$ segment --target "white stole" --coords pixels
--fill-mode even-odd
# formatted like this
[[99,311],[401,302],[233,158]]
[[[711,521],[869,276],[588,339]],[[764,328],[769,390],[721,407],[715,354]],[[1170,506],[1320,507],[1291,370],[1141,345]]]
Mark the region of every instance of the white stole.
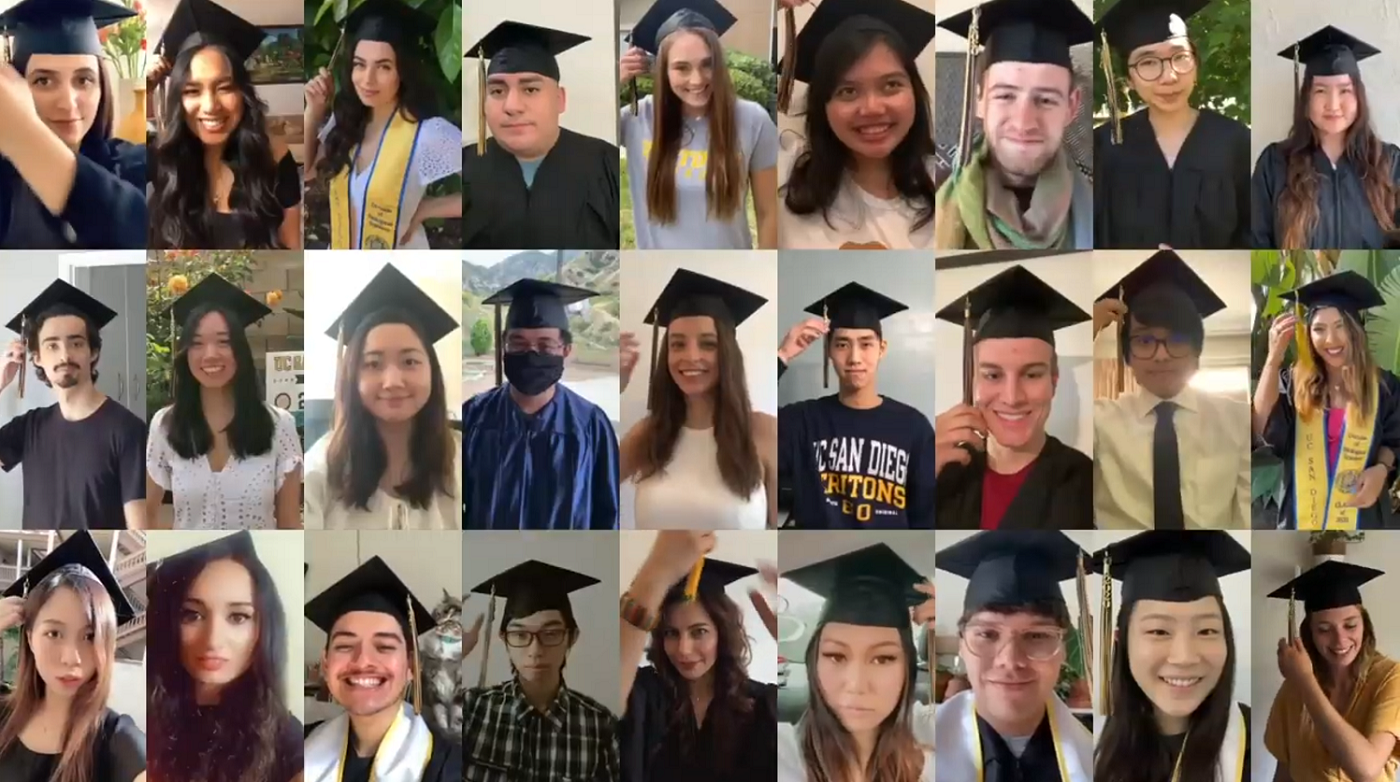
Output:
[[1218,775],[1223,777],[1224,782],[1245,782],[1250,771],[1242,766],[1247,749],[1246,743],[1248,734],[1245,726],[1243,712],[1237,703],[1233,709],[1233,718],[1228,722],[1219,753]]
[[[414,713],[411,706],[405,703],[388,730],[377,751],[371,769],[370,782],[421,782],[433,749],[433,737],[425,721]],[[320,725],[305,739],[304,752],[305,782],[342,782],[342,765],[350,735],[349,714],[343,713],[335,718]]]
[[[938,741],[936,760],[936,782],[979,782],[984,779],[985,768],[978,765],[982,754],[974,710],[975,697],[972,691],[963,691],[940,705],[935,716],[935,730]],[[1053,732],[1058,736],[1057,755],[1064,763],[1064,769],[1069,777],[1060,782],[1092,782],[1093,736],[1075,717],[1060,699],[1052,696],[1049,706]]]

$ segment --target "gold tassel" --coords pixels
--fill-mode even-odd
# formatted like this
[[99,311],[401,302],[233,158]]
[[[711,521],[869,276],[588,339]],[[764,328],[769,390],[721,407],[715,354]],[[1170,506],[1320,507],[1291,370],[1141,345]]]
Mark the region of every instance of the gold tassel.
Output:
[[414,683],[413,701],[415,714],[422,716],[422,681],[418,639],[419,634],[417,629],[415,613],[413,603],[413,597],[410,593],[406,598],[409,623],[412,636],[411,643],[413,651]]
[[1287,620],[1288,628],[1288,636],[1290,644],[1297,639],[1296,604],[1296,589],[1290,589]]
[[1105,717],[1111,716],[1112,712],[1111,688],[1113,647],[1113,629],[1115,624],[1112,617],[1112,561],[1111,552],[1106,550],[1104,555],[1102,599],[1102,614],[1100,628],[1100,642],[1102,671],[1100,677],[1101,709]]
[[483,652],[479,671],[478,688],[482,688],[486,686],[491,639],[494,625],[496,588],[493,584],[488,602],[485,633],[482,637],[486,643],[482,648]]
[[1297,362],[1301,370],[1305,372],[1313,372],[1316,366],[1310,343],[1310,337],[1306,325],[1306,314],[1302,305],[1295,300],[1294,307],[1295,323],[1294,328],[1295,332],[1294,336],[1297,355]]
[[[478,115],[477,156],[484,156],[486,152],[487,130],[485,115],[486,93],[487,65],[483,47],[478,47],[477,55],[478,67],[478,86],[479,90],[478,103]],[[498,378],[497,384],[501,383]]]
[[[1127,364],[1122,349],[1123,336],[1122,331],[1128,328],[1128,317],[1125,313],[1122,321],[1117,324],[1120,330],[1117,348],[1115,352],[1115,361],[1113,383],[1114,399],[1124,393],[1126,389]],[[1117,295],[1118,301],[1126,305],[1123,286],[1120,284]]]
[[959,171],[969,163],[973,154],[972,145],[974,108],[976,77],[976,59],[979,47],[979,31],[981,6],[972,8],[972,20],[969,28],[967,53],[965,61],[962,113],[958,138],[957,167]]
[[647,408],[649,412],[652,408],[652,400],[656,392],[654,380],[656,375],[656,366],[658,358],[659,330],[659,308],[654,308],[652,312],[652,336],[649,367],[647,399]]
[[968,406],[973,405],[973,372],[974,364],[972,356],[973,348],[974,331],[971,320],[970,296],[966,296],[965,300],[963,326],[963,352],[962,367],[963,405]]
[[829,379],[831,359],[830,356],[830,340],[831,338],[829,326],[828,307],[824,300],[822,316],[827,329],[824,335],[823,379],[823,388],[829,388]]
[[1093,616],[1089,609],[1087,577],[1083,553],[1076,557],[1076,581],[1078,604],[1080,616],[1080,635],[1083,640],[1081,657],[1084,662],[1084,669],[1085,681],[1091,693],[1093,688]]
[[777,99],[779,112],[786,114],[789,110],[793,96],[795,77],[797,34],[794,8],[786,7],[784,14],[785,28],[784,33],[785,39],[784,58],[782,63],[778,86]]
[[22,362],[18,376],[18,394],[21,401],[25,395],[26,376],[28,372],[29,357],[28,353],[29,349],[28,343],[29,339],[28,330],[28,322],[27,315],[21,315],[21,340],[23,344]]
[[494,315],[495,331],[493,337],[495,344],[495,383],[498,388],[503,382],[503,365],[504,347],[503,343],[504,333],[502,329],[502,310],[501,305],[497,304],[494,309]]
[[1112,54],[1105,31],[1101,36],[1102,45],[1101,54],[1101,64],[1107,79],[1107,85],[1106,94],[1110,118],[1112,143],[1116,145],[1122,144],[1121,113],[1117,98],[1117,85],[1112,64]]

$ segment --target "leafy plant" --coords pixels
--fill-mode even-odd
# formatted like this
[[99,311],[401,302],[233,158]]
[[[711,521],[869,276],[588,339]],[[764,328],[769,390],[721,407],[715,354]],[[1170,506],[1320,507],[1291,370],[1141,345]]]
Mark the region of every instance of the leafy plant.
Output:
[[1062,700],[1067,699],[1075,682],[1085,679],[1088,668],[1084,653],[1081,631],[1077,628],[1071,628],[1064,638],[1065,652],[1065,659],[1060,671],[1055,690]]
[[486,354],[491,350],[493,345],[492,334],[492,329],[485,319],[477,319],[473,325],[470,334],[470,343],[475,355],[479,356]]
[[1310,544],[1314,544],[1338,540],[1343,540],[1349,543],[1365,541],[1365,531],[1335,530],[1312,531],[1309,538]]
[[135,11],[136,15],[128,18],[115,25],[102,28],[98,31],[99,40],[104,50],[115,66],[118,76],[133,79],[144,75],[145,39],[147,31],[146,10],[141,0],[118,0],[122,5]]

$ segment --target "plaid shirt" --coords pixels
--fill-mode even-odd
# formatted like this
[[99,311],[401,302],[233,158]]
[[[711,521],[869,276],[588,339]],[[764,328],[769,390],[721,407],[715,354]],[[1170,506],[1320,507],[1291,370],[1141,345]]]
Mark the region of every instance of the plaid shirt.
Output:
[[596,701],[563,685],[546,715],[531,707],[516,679],[504,684],[482,689],[475,688],[467,692],[464,713],[465,782],[618,782],[620,778],[616,716]]

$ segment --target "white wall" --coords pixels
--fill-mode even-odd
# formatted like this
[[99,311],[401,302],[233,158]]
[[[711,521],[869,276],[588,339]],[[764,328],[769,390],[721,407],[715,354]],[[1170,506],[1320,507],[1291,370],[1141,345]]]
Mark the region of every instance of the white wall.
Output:
[[[751,646],[751,661],[747,671],[750,678],[765,683],[777,683],[777,642],[770,634],[749,600],[749,591],[758,589],[773,605],[777,601],[758,573],[729,585],[725,593],[741,608],[743,625]],[[757,568],[760,563],[778,563],[778,531],[760,531],[723,531],[716,534],[716,547],[709,558]],[[656,537],[656,532],[645,530],[620,531],[619,554],[620,591],[630,585],[646,558]]]
[[[1060,377],[1047,427],[1048,433],[1083,453],[1092,455],[1093,435],[1093,366],[1092,323],[1085,323],[1056,331],[1056,350],[1059,357]],[[1019,263],[1088,313],[1101,289],[1095,288],[1090,270],[1092,253],[1077,253],[1069,255],[1026,260]],[[934,328],[935,341],[940,345],[935,368],[935,401],[939,412],[948,410],[962,401],[962,328],[939,319]],[[935,311],[963,297],[968,291],[1016,263],[997,263],[962,268],[939,268],[935,280]]]
[[[6,323],[58,277],[59,263],[57,254],[49,251],[6,251],[0,258],[0,324]],[[18,393],[18,376],[0,395],[0,427],[26,411],[56,404],[52,390],[36,379],[31,363],[26,363],[23,371],[27,376],[25,383],[25,398],[21,400]],[[22,529],[23,495],[23,465],[8,472],[0,471],[0,529]],[[7,348],[10,342],[19,339],[19,335],[0,328],[0,344]]]
[[1285,138],[1291,124],[1293,104],[1293,66],[1291,61],[1274,55],[1326,25],[1332,25],[1383,50],[1381,54],[1360,63],[1360,73],[1367,90],[1373,128],[1381,139],[1393,142],[1400,136],[1400,55],[1393,43],[1400,39],[1400,6],[1388,0],[1348,0],[1344,2],[1321,3],[1314,0],[1270,0],[1252,4],[1251,42],[1252,60],[1251,90],[1254,100],[1252,114],[1252,157],[1256,162],[1266,145]]
[[146,730],[147,697],[146,686],[146,669],[144,660],[140,662],[121,661],[114,663],[111,687],[106,707],[120,714],[129,716],[142,731]]
[[[753,410],[776,415],[778,402],[775,361],[779,337],[776,300],[778,289],[776,252],[749,250],[718,253],[707,251],[673,251],[662,254],[638,251],[622,251],[620,316],[622,330],[634,332],[640,342],[640,359],[627,388],[622,395],[622,428],[624,433],[647,415],[652,328],[643,322],[657,298],[677,269],[683,268],[728,282],[769,300],[737,329],[737,339],[744,358],[748,389]],[[629,481],[622,486],[621,528],[633,529],[634,487]],[[665,339],[664,328],[658,338]]]
[[[462,535],[460,544],[463,560],[463,594],[496,575],[529,560],[538,560],[599,579],[600,583],[572,593],[569,598],[581,633],[569,656],[564,675],[569,687],[595,699],[617,714],[621,713],[619,673],[618,620],[618,539],[615,533],[605,531],[507,532],[486,531]],[[487,643],[491,647],[486,674],[487,687],[505,682],[512,678],[508,649],[499,635],[506,600],[499,598],[489,639],[484,628],[478,648],[463,660],[463,682],[469,687],[477,687]],[[478,616],[486,613],[489,597],[470,595],[463,613],[463,624],[469,628]]]
[[[289,669],[285,672],[285,699],[297,719],[304,719],[303,699],[305,671],[299,660],[299,652],[305,647],[303,613],[303,606],[306,600],[302,571],[304,558],[303,533],[290,531],[263,530],[251,532],[257,556],[270,573],[285,613],[287,625],[286,651]],[[147,534],[147,562],[153,564],[170,556],[233,534],[227,531],[199,530],[166,530]],[[150,594],[151,603],[175,600],[178,596]],[[160,610],[179,610],[179,605],[163,606]]]

